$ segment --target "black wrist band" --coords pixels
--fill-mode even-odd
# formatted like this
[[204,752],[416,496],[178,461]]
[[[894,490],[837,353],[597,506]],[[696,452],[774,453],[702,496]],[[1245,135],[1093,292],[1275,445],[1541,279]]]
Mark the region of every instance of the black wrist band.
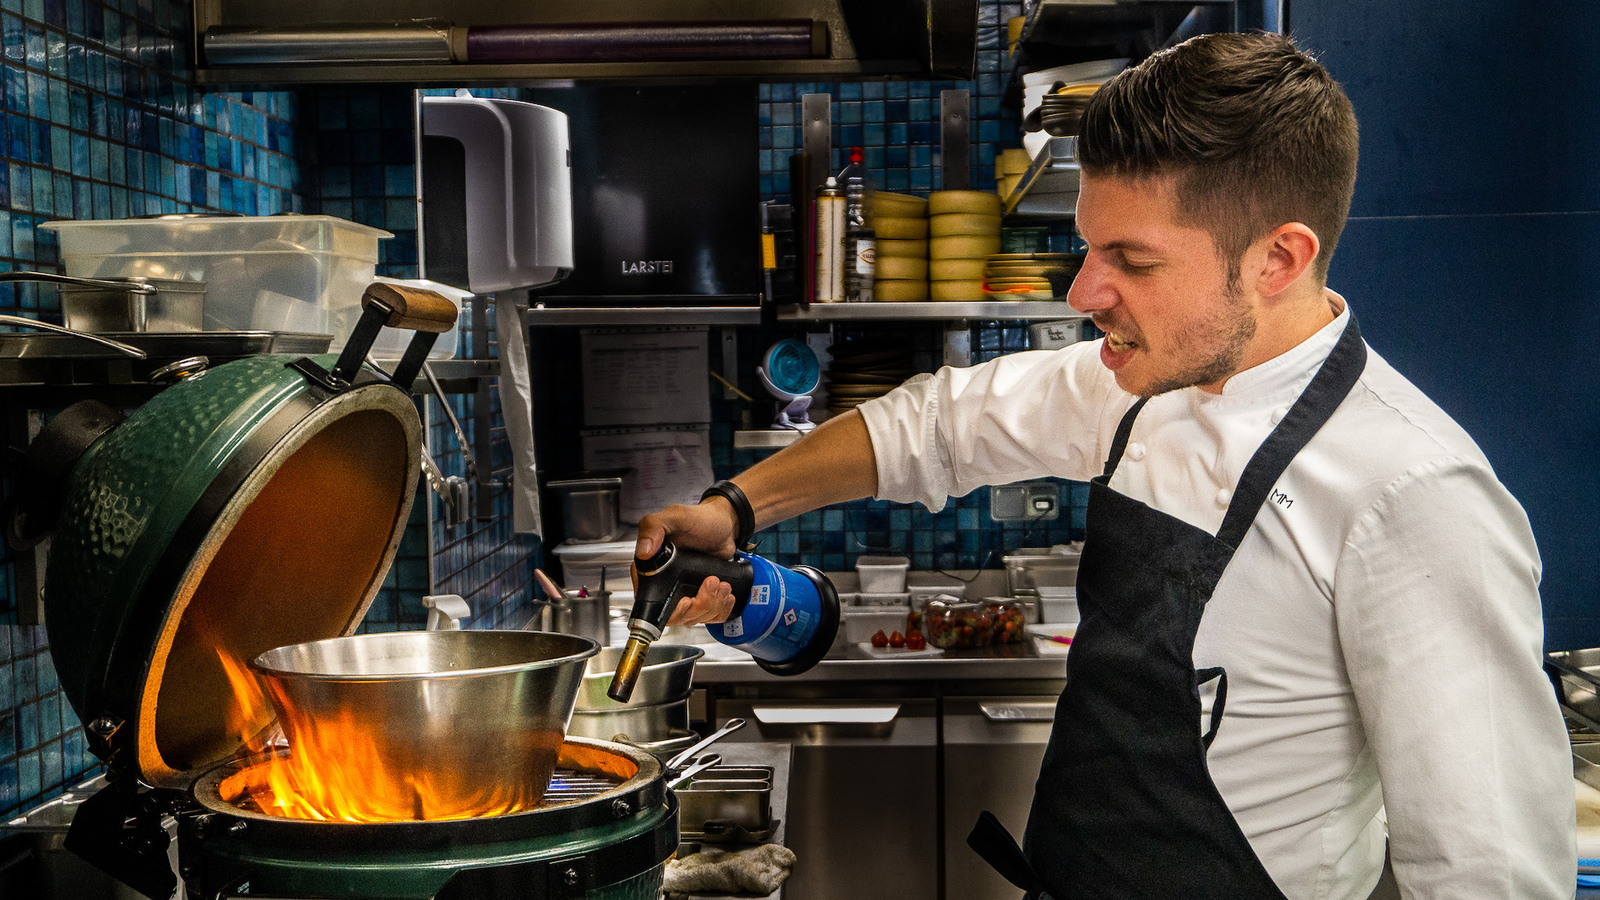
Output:
[[753,509],[747,497],[741,489],[731,481],[723,480],[715,483],[705,490],[701,498],[702,502],[711,496],[718,496],[728,501],[735,512],[738,525],[735,540],[736,549],[745,550],[749,548],[755,531],[755,519]]

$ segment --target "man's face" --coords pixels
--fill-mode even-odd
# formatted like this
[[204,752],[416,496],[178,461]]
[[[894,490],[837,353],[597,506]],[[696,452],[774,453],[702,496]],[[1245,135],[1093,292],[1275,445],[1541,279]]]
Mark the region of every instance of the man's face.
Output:
[[1077,229],[1088,245],[1086,258],[1070,289],[1068,300],[1076,310],[1090,314],[1096,326],[1107,333],[1100,356],[1125,391],[1146,397],[1194,385],[1219,393],[1223,382],[1240,368],[1256,329],[1255,311],[1236,285],[1230,286],[1226,264],[1207,230],[1177,223],[1173,176],[1138,179],[1084,174],[1077,206]]

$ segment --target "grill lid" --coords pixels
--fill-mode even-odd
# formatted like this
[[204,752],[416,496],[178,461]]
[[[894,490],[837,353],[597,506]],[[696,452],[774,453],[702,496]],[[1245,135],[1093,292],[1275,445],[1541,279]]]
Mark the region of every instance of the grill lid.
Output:
[[181,789],[271,723],[268,718],[231,729],[226,725],[233,694],[218,655],[219,648],[241,663],[278,646],[353,632],[381,585],[408,519],[420,471],[421,425],[408,388],[416,371],[402,363],[393,379],[360,364],[384,324],[416,329],[419,346],[455,323],[455,306],[433,293],[375,283],[363,297],[364,315],[340,357],[255,356],[190,375],[164,390],[73,458],[58,461],[61,514],[52,539],[45,587],[46,627],[63,691],[86,727],[91,749],[110,765],[113,777]]

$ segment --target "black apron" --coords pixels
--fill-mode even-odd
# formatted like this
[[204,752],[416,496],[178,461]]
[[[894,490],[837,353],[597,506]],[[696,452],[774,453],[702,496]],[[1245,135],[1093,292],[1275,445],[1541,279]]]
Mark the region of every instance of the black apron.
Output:
[[[1347,395],[1365,366],[1366,352],[1353,314],[1334,350],[1245,468],[1217,536],[1112,491],[1107,485],[1120,460],[1143,400],[1134,405],[1121,421],[1102,476],[1092,479],[1077,589],[1081,618],[1067,661],[1067,684],[1058,704],[1021,851],[992,813],[984,812],[967,842],[992,865],[1031,896],[1067,900],[1151,898],[1155,900],[1284,900],[1211,780],[1205,754],[1220,724],[1226,697],[1226,674],[1220,667],[1195,671],[1192,649],[1203,612],[1222,574],[1281,474]],[[1218,683],[1209,722],[1202,733],[1200,686],[1214,679]]]

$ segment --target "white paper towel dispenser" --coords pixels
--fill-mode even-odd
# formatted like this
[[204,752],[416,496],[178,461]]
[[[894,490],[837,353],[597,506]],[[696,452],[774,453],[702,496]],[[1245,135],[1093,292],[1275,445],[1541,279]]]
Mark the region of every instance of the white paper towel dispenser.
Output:
[[420,261],[424,277],[480,294],[547,285],[566,277],[574,266],[571,171],[568,121],[565,113],[539,105],[513,100],[476,98],[461,90],[456,96],[423,96],[420,100],[419,143]]

